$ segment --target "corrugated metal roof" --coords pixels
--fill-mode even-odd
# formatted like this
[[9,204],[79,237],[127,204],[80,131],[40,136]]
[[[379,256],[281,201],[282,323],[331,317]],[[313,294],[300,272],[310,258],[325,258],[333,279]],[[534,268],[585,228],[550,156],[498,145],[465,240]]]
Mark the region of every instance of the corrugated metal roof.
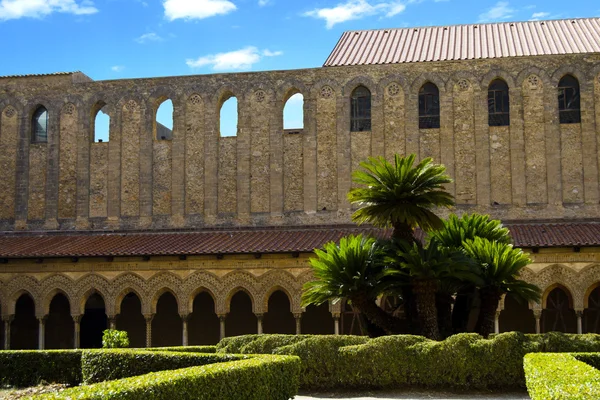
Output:
[[430,27],[353,31],[345,32],[323,66],[362,65],[438,61],[480,59],[527,56],[586,53],[600,53],[600,18],[583,18],[545,21],[513,22]]
[[[360,233],[382,238],[390,237],[391,230],[379,229],[367,226],[319,226],[317,227],[304,227],[250,228],[235,230],[211,230],[195,232],[120,233],[7,233],[0,237],[0,258],[99,257],[120,256],[191,255],[310,252],[330,241],[337,241],[343,236]],[[516,247],[569,247],[600,246],[600,223],[582,222],[570,223],[537,223],[507,224]],[[422,238],[421,232],[417,232],[417,237]]]

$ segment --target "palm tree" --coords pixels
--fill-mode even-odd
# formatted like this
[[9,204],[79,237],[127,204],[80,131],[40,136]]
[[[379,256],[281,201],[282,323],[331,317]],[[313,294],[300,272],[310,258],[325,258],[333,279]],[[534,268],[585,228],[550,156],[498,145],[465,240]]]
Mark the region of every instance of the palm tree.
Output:
[[438,324],[436,302],[436,295],[442,281],[455,279],[474,282],[478,282],[478,277],[473,267],[470,259],[461,252],[455,251],[449,251],[433,239],[426,248],[415,242],[410,243],[402,240],[396,243],[397,247],[395,252],[387,258],[394,266],[385,271],[383,275],[397,277],[409,277],[415,300],[421,334],[431,339],[437,340],[441,339]]
[[415,241],[413,233],[415,228],[419,227],[425,231],[442,228],[443,224],[441,219],[431,210],[436,207],[449,207],[455,205],[452,195],[445,191],[443,185],[453,181],[445,173],[444,165],[433,164],[431,158],[426,158],[414,167],[416,155],[412,154],[406,157],[395,156],[394,164],[389,163],[384,157],[371,158],[359,164],[364,169],[353,172],[353,181],[361,187],[351,189],[348,195],[348,200],[359,207],[352,216],[353,220],[359,224],[367,222],[379,227],[393,227],[393,238],[402,239],[411,243]]
[[377,306],[376,299],[384,290],[380,280],[385,268],[384,261],[385,254],[380,244],[375,239],[361,235],[355,236],[351,235],[340,239],[339,246],[333,242],[326,243],[323,248],[314,250],[316,257],[310,259],[315,280],[305,283],[301,302],[303,306],[311,304],[319,305],[327,301],[337,302],[344,298],[349,299],[354,308],[361,312],[374,324],[389,334],[398,332],[400,325],[400,321]]
[[[443,221],[444,225],[442,229],[430,232],[429,237],[436,240],[444,246],[456,250],[462,250],[465,240],[472,240],[478,237],[507,244],[511,243],[510,231],[502,225],[501,221],[490,219],[489,215],[474,214],[464,214],[459,218],[456,214],[451,214],[448,219]],[[465,331],[468,321],[473,301],[478,290],[473,283],[454,280],[445,280],[437,295],[437,301],[440,329],[448,333],[452,331],[456,333]]]
[[480,276],[483,282],[479,287],[479,294],[481,303],[479,316],[476,326],[476,331],[486,338],[493,331],[495,316],[501,296],[507,293],[513,294],[516,298],[526,301],[539,301],[541,292],[537,286],[518,279],[520,271],[531,262],[528,256],[520,249],[513,248],[511,244],[492,241],[477,237],[472,240],[467,240],[462,244],[466,254],[476,261],[480,268]]

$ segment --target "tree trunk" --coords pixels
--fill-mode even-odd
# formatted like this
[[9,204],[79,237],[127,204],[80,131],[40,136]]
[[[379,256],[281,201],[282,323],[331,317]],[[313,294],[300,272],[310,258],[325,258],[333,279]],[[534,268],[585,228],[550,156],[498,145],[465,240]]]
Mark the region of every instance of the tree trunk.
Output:
[[436,296],[436,304],[439,330],[441,338],[445,338],[452,335],[452,305],[454,301],[453,297],[449,294],[437,291]]
[[495,316],[502,293],[497,287],[484,287],[479,289],[480,299],[481,303],[479,317],[476,326],[476,332],[485,337],[494,332]]
[[404,240],[411,244],[417,241],[414,235],[414,231],[408,224],[404,223],[398,223],[393,225],[392,238],[399,240]]
[[468,323],[476,288],[473,285],[460,290],[457,294],[452,314],[452,330],[454,334],[459,333],[466,332]]
[[414,334],[420,334],[420,328],[418,318],[417,308],[412,286],[410,285],[406,285],[401,288],[401,293],[404,304],[403,303],[405,317],[406,319],[409,333]]
[[351,297],[350,299],[354,307],[359,311],[372,323],[383,330],[388,334],[396,334],[401,332],[402,326],[400,319],[389,314],[382,309],[376,304],[374,299],[370,299],[367,295],[362,293]]
[[438,326],[435,296],[438,286],[438,282],[435,280],[431,280],[413,280],[413,292],[415,296],[418,316],[422,335],[430,339],[439,340],[440,338]]

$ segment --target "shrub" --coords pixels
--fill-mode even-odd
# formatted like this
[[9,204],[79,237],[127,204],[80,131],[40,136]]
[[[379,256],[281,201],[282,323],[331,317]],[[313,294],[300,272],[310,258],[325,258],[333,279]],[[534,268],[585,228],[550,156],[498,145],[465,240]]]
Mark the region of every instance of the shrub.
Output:
[[5,386],[25,387],[38,385],[42,381],[72,385],[78,385],[81,381],[81,350],[73,350],[26,351],[0,351],[0,385]]
[[207,354],[212,353],[216,353],[216,345],[203,345],[201,346],[184,346],[166,347],[162,347],[146,348],[143,350],[152,351],[167,351],[172,352],[199,353],[203,353]]
[[242,398],[252,400],[286,400],[295,396],[297,392],[300,370],[300,360],[296,357],[287,357],[268,355],[262,355],[247,359],[169,371],[155,372],[144,375],[65,390],[63,392],[35,397],[41,399],[70,399],[103,400],[107,399],[132,400],[168,400],[207,399],[237,400]]
[[121,331],[113,329],[108,329],[103,331],[102,346],[104,349],[111,348],[125,348],[129,347],[129,342],[128,335],[126,331]]
[[241,348],[247,344],[259,338],[264,335],[251,334],[247,335],[228,337],[224,338],[216,345],[217,353],[239,354],[241,352]]
[[242,356],[192,353],[112,349],[110,350],[84,350],[81,357],[81,369],[83,382],[87,384],[141,375],[153,372],[178,369],[215,363],[237,360]]
[[[532,400],[567,399],[600,399],[600,371],[578,359],[582,355],[574,354],[566,354],[546,353],[544,354],[527,354],[524,359],[524,366],[527,388]],[[594,355],[593,359],[598,360],[598,355]]]

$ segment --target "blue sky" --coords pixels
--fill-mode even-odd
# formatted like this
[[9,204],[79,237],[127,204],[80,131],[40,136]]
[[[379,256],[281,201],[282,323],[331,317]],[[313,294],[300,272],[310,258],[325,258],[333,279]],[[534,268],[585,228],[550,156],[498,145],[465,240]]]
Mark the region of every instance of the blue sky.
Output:
[[[344,30],[540,19],[600,16],[600,3],[596,0],[561,1],[557,0],[468,1],[464,0],[0,0],[0,33],[5,39],[3,57],[0,67],[0,75],[55,72],[80,70],[95,80],[182,75],[320,67]],[[296,113],[290,118],[302,121]]]

